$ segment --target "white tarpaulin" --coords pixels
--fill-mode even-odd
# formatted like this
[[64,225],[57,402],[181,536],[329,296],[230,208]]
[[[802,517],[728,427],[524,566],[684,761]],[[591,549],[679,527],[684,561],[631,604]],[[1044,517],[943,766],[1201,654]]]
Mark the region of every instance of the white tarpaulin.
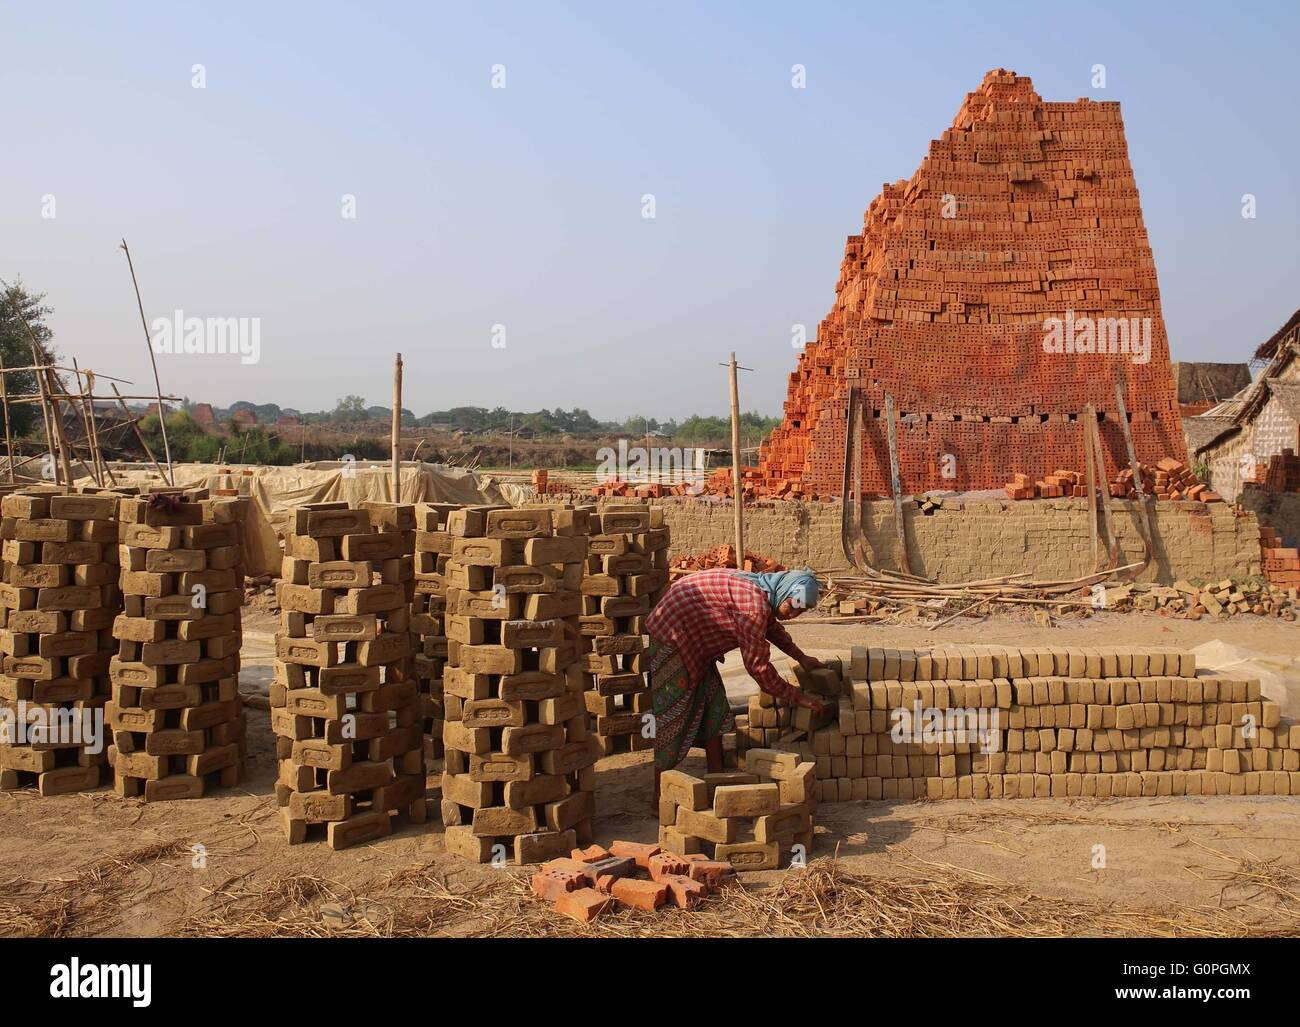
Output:
[[[251,575],[279,573],[281,557],[279,541],[287,528],[291,509],[308,504],[326,502],[392,501],[391,464],[371,461],[329,461],[287,467],[279,466],[215,464],[178,464],[174,467],[176,486],[236,489],[252,498],[244,527],[247,572]],[[400,503],[437,502],[465,505],[495,503],[519,505],[534,498],[530,487],[505,483],[461,468],[435,464],[406,462],[400,470]],[[112,468],[118,483],[143,487],[159,484],[158,474],[145,464]],[[93,484],[93,479],[82,477],[77,484]]]

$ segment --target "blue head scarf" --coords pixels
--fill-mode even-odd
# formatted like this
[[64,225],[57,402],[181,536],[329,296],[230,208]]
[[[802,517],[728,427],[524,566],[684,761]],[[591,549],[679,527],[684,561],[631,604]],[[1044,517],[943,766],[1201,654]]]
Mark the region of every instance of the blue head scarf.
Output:
[[782,603],[788,599],[792,599],[796,608],[812,609],[816,606],[819,595],[819,585],[812,569],[806,567],[801,570],[768,573],[738,572],[739,576],[754,583],[766,593],[772,610],[778,611]]

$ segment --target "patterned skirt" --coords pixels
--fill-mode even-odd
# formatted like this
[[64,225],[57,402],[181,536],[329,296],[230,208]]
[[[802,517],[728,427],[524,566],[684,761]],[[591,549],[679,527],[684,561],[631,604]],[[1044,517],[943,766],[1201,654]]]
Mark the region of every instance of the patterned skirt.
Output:
[[650,683],[655,730],[654,743],[656,768],[662,771],[671,770],[684,760],[693,746],[703,746],[710,740],[734,729],[734,720],[722,681],[715,666],[711,666],[701,681],[692,683],[684,661],[676,650],[651,638],[648,651]]

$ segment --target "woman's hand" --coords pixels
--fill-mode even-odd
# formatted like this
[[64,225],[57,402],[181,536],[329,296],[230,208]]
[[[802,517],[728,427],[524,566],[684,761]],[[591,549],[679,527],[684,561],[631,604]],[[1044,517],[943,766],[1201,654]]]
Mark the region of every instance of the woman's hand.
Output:
[[829,709],[826,705],[804,692],[800,692],[796,697],[795,701],[798,705],[808,709],[814,713],[819,715],[827,713]]
[[823,668],[821,661],[810,655],[804,654],[799,658],[798,662],[801,668],[808,672],[813,672]]

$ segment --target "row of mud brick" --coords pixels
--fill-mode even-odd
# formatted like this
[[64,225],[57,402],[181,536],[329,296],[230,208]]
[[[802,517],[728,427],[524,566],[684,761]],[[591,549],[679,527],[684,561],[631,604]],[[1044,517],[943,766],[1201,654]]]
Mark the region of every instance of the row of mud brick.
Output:
[[[846,389],[860,386],[873,416],[867,428],[862,483],[869,494],[888,490],[890,459],[881,411],[890,395],[904,419],[898,430],[903,491],[1000,488],[1017,470],[1036,480],[1056,467],[1078,465],[1083,446],[1076,420],[1089,402],[1102,412],[1108,480],[1128,463],[1117,421],[1116,382],[1123,385],[1138,460],[1186,459],[1152,252],[1117,103],[1044,103],[1028,78],[998,68],[988,74],[909,179],[887,185],[866,211],[861,232],[846,241],[833,307],[802,351],[789,383],[783,422],[763,444],[752,490],[759,495],[838,495],[842,486]],[[1047,344],[1049,318],[1061,322],[1060,346]],[[956,456],[956,479],[942,459],[943,453]]]
[[0,684],[7,736],[0,744],[0,788],[35,786],[44,794],[90,789],[102,784],[103,766],[112,765],[117,794],[149,800],[200,797],[207,788],[237,784],[246,749],[245,720],[238,693],[240,622],[244,576],[241,525],[246,499],[198,490],[161,490],[142,496],[96,490],[78,491],[51,487],[25,489],[3,498],[4,578],[0,609],[4,622],[4,666]]
[[830,660],[821,672],[798,672],[802,686],[832,702],[833,711],[822,719],[802,710],[787,718],[772,715],[762,701],[751,701],[748,718],[737,727],[740,747],[774,744],[816,764],[821,800],[995,797],[1300,794],[1300,726],[1282,717],[1279,704],[1263,696],[1259,682],[1198,670],[1190,652],[1137,647],[1124,648],[958,646],[929,649],[853,648],[850,660]]

